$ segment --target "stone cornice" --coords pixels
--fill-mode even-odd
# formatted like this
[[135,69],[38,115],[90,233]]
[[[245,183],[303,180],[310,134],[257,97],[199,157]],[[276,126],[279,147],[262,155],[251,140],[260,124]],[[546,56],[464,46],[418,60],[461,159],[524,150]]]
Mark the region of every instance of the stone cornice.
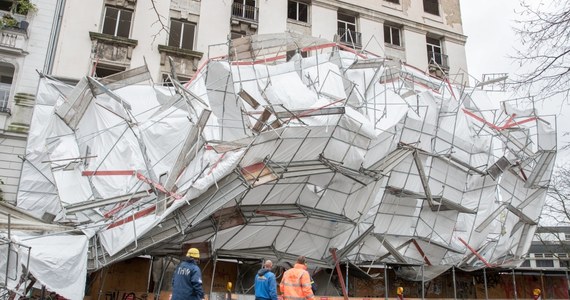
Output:
[[114,36],[112,35],[94,32],[89,32],[89,37],[90,35],[91,40],[97,40],[102,42],[106,44],[113,44],[127,46],[136,47],[138,43],[138,41],[136,40],[123,37]]
[[203,53],[201,52],[185,49],[170,46],[162,45],[158,45],[158,48],[159,52],[163,52],[173,56],[185,58],[190,59],[201,59],[203,55]]

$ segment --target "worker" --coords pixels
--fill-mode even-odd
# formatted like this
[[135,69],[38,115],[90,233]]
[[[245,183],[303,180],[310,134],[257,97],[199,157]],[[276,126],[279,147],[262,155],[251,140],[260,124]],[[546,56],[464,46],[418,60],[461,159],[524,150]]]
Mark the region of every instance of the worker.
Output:
[[200,300],[204,299],[204,292],[202,286],[202,277],[201,272],[197,264],[199,260],[200,256],[199,250],[195,248],[190,248],[186,254],[186,258],[178,264],[173,275],[171,300]]
[[396,292],[397,294],[398,299],[400,300],[404,300],[404,294],[403,296],[404,291],[403,287],[399,286],[401,287],[398,287]]
[[536,287],[533,291],[533,300],[539,300],[543,299],[541,297],[541,290],[537,288]]
[[277,300],[277,287],[275,274],[271,271],[273,266],[272,260],[266,260],[263,267],[259,270],[255,277],[255,281],[254,285],[255,291],[255,300]]
[[283,295],[283,300],[314,300],[314,295],[311,288],[311,277],[307,271],[306,258],[303,256],[299,256],[294,267],[284,272],[280,285],[280,289]]

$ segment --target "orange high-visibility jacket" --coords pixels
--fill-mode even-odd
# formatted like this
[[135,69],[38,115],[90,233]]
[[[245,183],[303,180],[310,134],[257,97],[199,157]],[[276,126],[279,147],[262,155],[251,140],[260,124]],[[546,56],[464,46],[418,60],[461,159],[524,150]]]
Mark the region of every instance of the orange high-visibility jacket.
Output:
[[287,270],[283,275],[282,280],[280,284],[280,289],[283,294],[283,300],[314,300],[314,296],[311,287],[311,279],[309,274],[306,270],[306,266],[302,264],[295,264],[294,268]]

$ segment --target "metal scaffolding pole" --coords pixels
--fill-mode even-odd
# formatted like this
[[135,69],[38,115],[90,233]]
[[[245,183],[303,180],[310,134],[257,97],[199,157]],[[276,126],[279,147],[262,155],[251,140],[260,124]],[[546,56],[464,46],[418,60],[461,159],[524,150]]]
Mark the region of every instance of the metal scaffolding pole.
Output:
[[483,268],[484,285],[485,295],[485,299],[488,299],[488,294],[487,281],[486,272],[486,268]]
[[421,267],[421,274],[422,278],[421,283],[422,281],[421,294],[421,298],[422,300],[425,299],[425,292],[424,288],[425,290],[424,277],[424,264],[422,264]]
[[388,300],[388,278],[387,265],[384,265],[384,277],[385,283],[384,281],[385,289],[385,300]]
[[211,284],[210,288],[209,299],[212,299],[213,288],[214,284],[215,275],[217,263],[217,254],[218,253],[214,254],[213,259],[214,260],[213,263]]
[[453,288],[454,296],[454,300],[458,299],[457,298],[456,279],[455,268],[456,267],[452,266],[452,274]]
[[517,291],[515,275],[515,271],[516,270],[512,269],[512,273],[513,285],[514,295],[514,299],[516,300],[518,299],[517,295]]

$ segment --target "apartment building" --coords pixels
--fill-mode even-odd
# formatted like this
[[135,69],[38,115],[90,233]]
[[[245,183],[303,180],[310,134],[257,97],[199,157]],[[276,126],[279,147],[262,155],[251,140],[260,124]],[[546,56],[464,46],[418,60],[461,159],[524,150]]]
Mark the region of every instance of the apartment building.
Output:
[[365,50],[376,54],[400,60],[424,70],[440,75],[448,73],[453,80],[462,80],[453,75],[467,71],[464,45],[466,40],[462,30],[459,0],[424,0],[420,1],[400,0],[281,0],[277,1],[255,0],[213,1],[185,0],[159,1],[111,0],[84,1],[66,0],[52,74],[61,78],[77,79],[86,75],[102,77],[124,70],[146,64],[156,82],[166,81],[170,68],[168,57],[173,59],[177,75],[183,81],[190,78],[199,65],[202,58],[228,55],[229,39],[255,34],[278,33],[288,31],[335,41],[357,50]]
[[[462,28],[459,0],[280,0],[276,1],[258,0],[211,1],[189,0],[153,1],[121,0],[0,0],[0,173],[2,197],[11,202],[15,201],[26,140],[40,72],[73,82],[86,75],[104,77],[131,68],[147,65],[155,83],[166,82],[171,72],[169,58],[173,60],[173,66],[180,82],[190,79],[205,58],[227,55],[231,39],[247,35],[289,32],[308,35],[334,41],[359,51],[366,51],[401,61],[436,75],[448,74],[451,81],[466,82],[465,38]],[[36,8],[31,11],[20,11],[20,6],[31,3]]]
[[55,36],[52,26],[56,18],[56,11],[59,7],[60,2],[49,0],[0,0],[0,181],[0,198],[10,202],[15,201],[22,166],[26,140],[37,90],[39,76],[39,72],[46,72],[48,58],[51,47],[55,41]]
[[570,226],[557,226],[553,227],[539,227],[536,232],[525,261],[521,264],[520,269],[526,269],[555,270],[561,270],[566,271],[570,270]]

